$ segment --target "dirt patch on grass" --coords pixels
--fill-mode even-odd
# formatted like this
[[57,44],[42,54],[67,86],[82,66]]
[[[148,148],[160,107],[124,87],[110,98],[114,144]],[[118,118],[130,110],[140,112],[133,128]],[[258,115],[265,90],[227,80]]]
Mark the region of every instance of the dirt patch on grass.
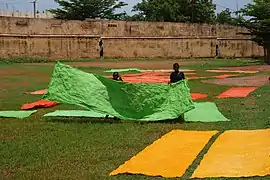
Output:
[[229,70],[244,71],[261,71],[265,72],[270,71],[270,65],[257,65],[255,66],[251,66],[235,67],[219,68],[221,70]]
[[7,68],[5,69],[1,69],[0,72],[0,76],[3,76],[1,77],[6,76],[10,76],[19,75],[25,73],[25,70],[23,70],[15,68]]
[[[150,62],[152,61],[146,62],[132,61],[127,62],[123,61],[115,62],[102,62],[102,59],[101,62],[82,62],[66,63],[72,66],[79,67],[91,67],[110,68],[132,68],[151,69],[171,69],[173,64],[173,61],[160,61]],[[191,65],[203,63],[202,61],[187,61],[183,62],[179,62],[180,65]],[[177,62],[179,61],[174,61]]]
[[249,76],[251,77],[234,78],[221,79],[207,80],[202,80],[203,83],[207,83],[220,85],[237,86],[252,86],[259,87],[265,85],[270,85],[270,81],[268,80],[269,76]]
[[17,82],[3,82],[5,81],[1,82],[1,89],[3,90],[7,90],[13,88],[28,87],[30,85],[29,82],[25,81]]
[[[181,65],[179,66],[188,65],[201,64],[207,62],[205,61],[190,61],[186,60],[184,61],[178,60],[172,61],[174,60],[162,61],[150,61],[152,60],[146,61],[113,61],[111,62],[99,60],[97,63],[97,61],[93,62],[70,62],[64,63],[75,67],[91,67],[108,68],[112,68],[110,69],[117,68],[132,68],[151,69],[172,69],[172,67],[173,63],[177,62]],[[25,65],[36,65],[49,66],[53,66],[54,63],[34,63],[28,64],[30,63],[25,63]]]

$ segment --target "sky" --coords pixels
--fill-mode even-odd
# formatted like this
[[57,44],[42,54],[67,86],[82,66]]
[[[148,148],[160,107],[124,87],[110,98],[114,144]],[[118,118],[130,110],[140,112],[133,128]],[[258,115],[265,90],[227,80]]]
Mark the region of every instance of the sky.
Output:
[[[33,4],[29,3],[34,0],[0,0],[0,10],[17,11],[28,12],[32,11],[33,7]],[[217,12],[219,12],[226,9],[226,7],[231,9],[232,10],[237,10],[237,1],[238,3],[238,8],[242,8],[245,4],[250,3],[253,1],[251,0],[213,0],[217,5]],[[47,9],[49,9],[57,7],[57,4],[53,1],[55,0],[37,0],[37,9],[41,12]],[[121,0],[123,1],[129,4],[129,5],[123,8],[129,15],[131,12],[132,7],[139,2],[141,1],[139,0]]]

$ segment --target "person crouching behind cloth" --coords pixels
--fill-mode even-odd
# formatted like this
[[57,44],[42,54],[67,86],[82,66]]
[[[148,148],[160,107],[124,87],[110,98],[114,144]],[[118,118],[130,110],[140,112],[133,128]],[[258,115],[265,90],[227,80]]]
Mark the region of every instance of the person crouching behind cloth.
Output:
[[[118,72],[114,72],[112,76],[113,76],[112,79],[112,80],[117,81],[122,81],[123,83],[123,81],[119,73]],[[117,120],[121,120],[119,118],[115,117],[112,119]],[[107,116],[104,118],[108,119],[109,117],[109,115],[105,115]]]
[[[185,74],[184,73],[179,71],[180,67],[181,66],[177,63],[173,64],[173,70],[175,70],[171,73],[170,77],[170,80],[168,84],[176,83],[182,80],[186,79],[185,76]],[[184,122],[184,114],[182,114],[178,119],[182,122]]]
[[118,72],[114,72],[113,74],[113,78],[112,79],[116,81],[123,81],[119,73]]

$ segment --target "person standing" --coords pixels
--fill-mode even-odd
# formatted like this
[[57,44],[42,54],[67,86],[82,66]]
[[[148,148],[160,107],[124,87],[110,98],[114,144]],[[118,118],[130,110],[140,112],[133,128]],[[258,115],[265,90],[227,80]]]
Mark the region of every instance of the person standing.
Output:
[[103,41],[101,37],[99,41],[100,53],[100,57],[101,59],[104,55],[104,50]]
[[179,71],[180,66],[179,65],[178,63],[175,63],[173,66],[174,73],[173,71],[170,76],[170,80],[169,84],[173,83],[177,83],[177,82],[185,79],[185,77],[184,73]]

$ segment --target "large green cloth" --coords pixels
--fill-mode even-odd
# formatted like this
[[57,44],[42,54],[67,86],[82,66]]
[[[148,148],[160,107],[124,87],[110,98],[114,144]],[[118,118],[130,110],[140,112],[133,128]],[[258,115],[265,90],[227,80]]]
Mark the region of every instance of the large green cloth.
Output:
[[28,117],[34,113],[38,112],[36,111],[38,110],[34,110],[32,111],[0,111],[0,117],[7,118],[18,118],[22,119]]
[[185,116],[185,121],[190,122],[214,122],[231,121],[222,115],[222,114],[218,109],[218,108],[215,103],[209,102],[206,102],[202,103],[194,103],[195,105],[195,109],[186,113]]
[[104,77],[97,75],[86,73],[70,66],[58,62],[55,66],[51,81],[49,85],[47,93],[44,95],[44,99],[67,104],[71,104],[81,106],[93,111],[106,114],[117,117],[121,119],[128,120],[155,121],[164,120],[169,120],[177,118],[182,114],[183,114],[195,108],[190,96],[190,89],[188,88],[186,80],[171,85],[157,84],[150,84],[142,83],[136,84],[114,81]]
[[80,110],[59,110],[49,113],[45,114],[44,117],[80,117],[97,118],[105,118],[106,116],[106,114],[102,113],[100,113],[92,111],[88,110],[90,111]]

